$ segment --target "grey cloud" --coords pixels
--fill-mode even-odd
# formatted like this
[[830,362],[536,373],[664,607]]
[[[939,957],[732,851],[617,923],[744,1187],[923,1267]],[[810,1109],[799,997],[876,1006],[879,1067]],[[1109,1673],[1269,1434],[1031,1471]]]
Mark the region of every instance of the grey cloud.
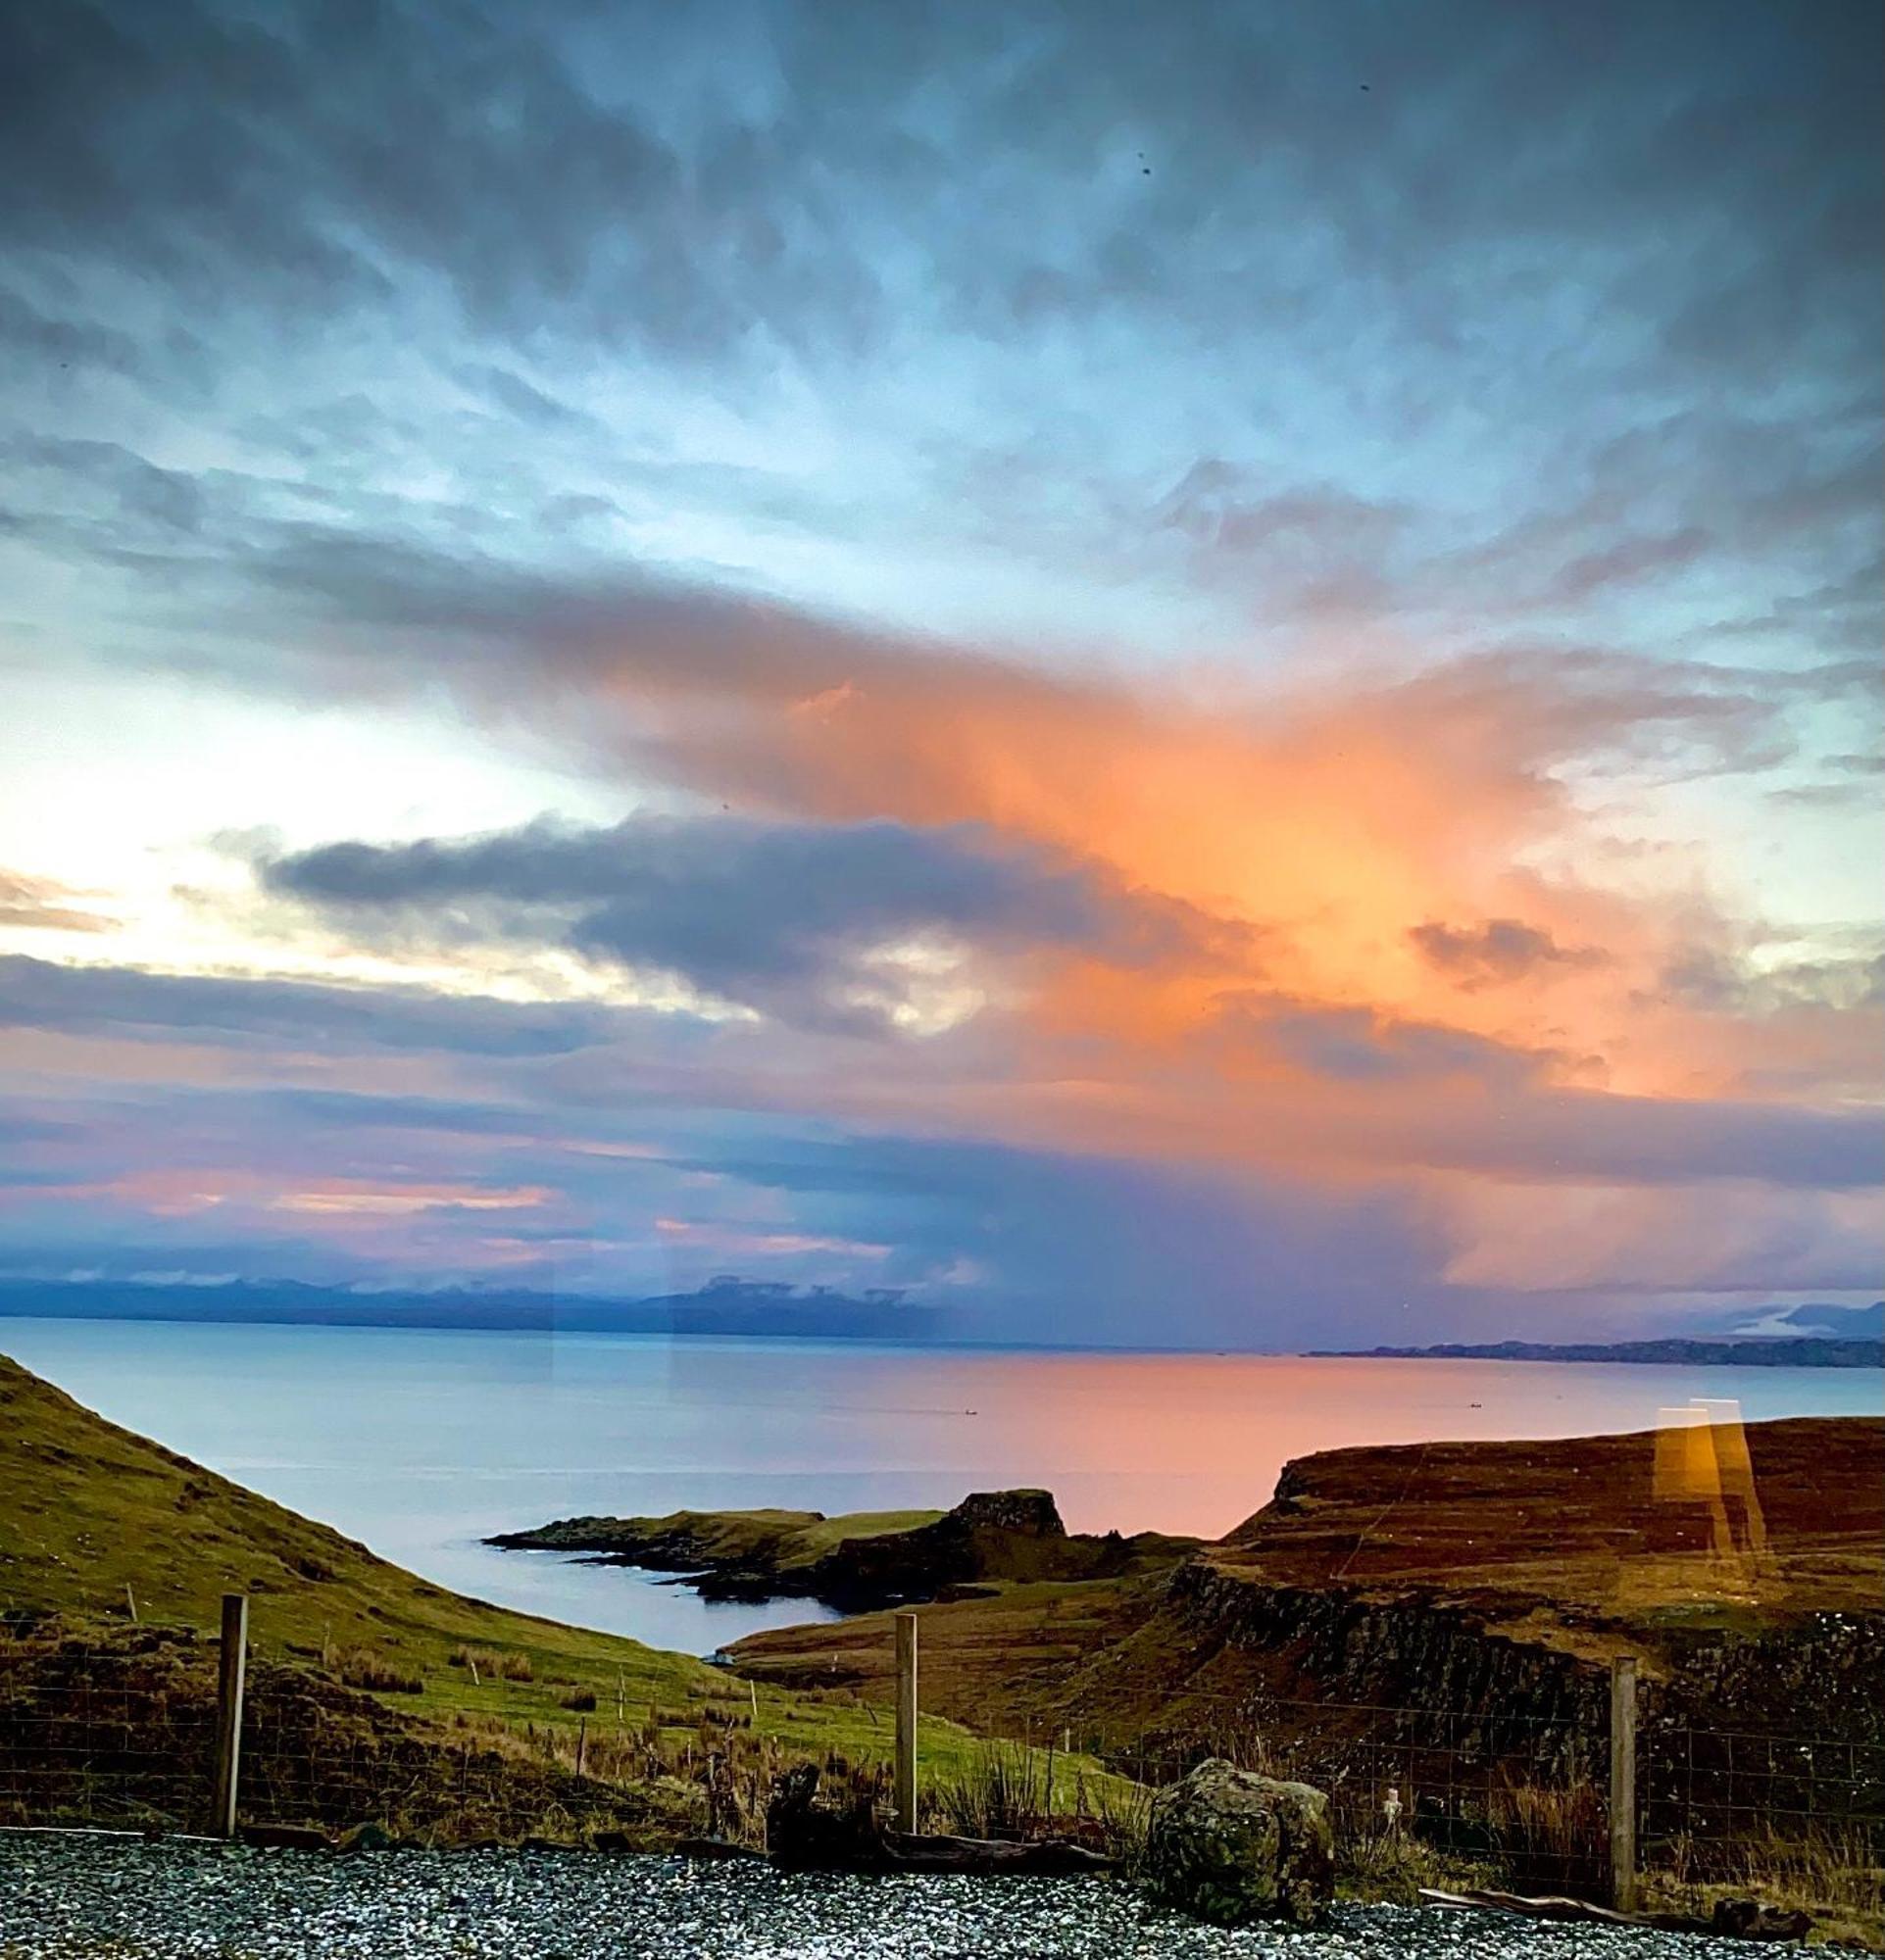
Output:
[[1773,789],[1766,792],[1769,802],[1801,808],[1871,812],[1877,808],[1877,792],[1872,786],[1848,779],[1827,783],[1805,783]]
[[853,999],[859,987],[895,986],[869,970],[870,956],[885,944],[939,930],[992,951],[1020,954],[1042,946],[1074,946],[1125,964],[1157,959],[1202,941],[1208,924],[1183,906],[1121,890],[1107,872],[967,824],[922,829],[888,821],[830,826],[639,815],[610,829],[577,831],[539,826],[483,839],[390,846],[340,843],[264,864],[265,883],[275,893],[364,915],[448,914],[455,907],[499,907],[517,931],[568,946],[589,957],[676,973],[712,995],[789,1019],[833,1026],[877,1026],[889,1007]]
[[1550,586],[1555,597],[1580,601],[1603,589],[1636,582],[1695,564],[1715,542],[1706,529],[1691,525],[1665,534],[1629,537],[1572,560],[1556,573]]
[[1885,952],[1875,942],[1838,957],[1756,963],[1728,949],[1710,946],[1693,946],[1667,964],[1660,978],[1662,988],[1672,996],[1715,1011],[1756,1014],[1802,1006],[1846,1010],[1885,1005]]
[[1348,1082],[1383,1084],[1432,1082],[1460,1076],[1513,1086],[1536,1074],[1543,1057],[1463,1030],[1406,1020],[1368,1008],[1312,1006],[1269,1000],[1262,1003],[1256,1023],[1266,1046],[1307,1072]]
[[457,998],[421,989],[328,986],[278,979],[256,980],[157,974],[129,967],[61,965],[18,956],[0,957],[0,1026],[210,1044],[241,1043],[334,1053],[377,1049],[433,1049],[493,1057],[560,1054],[602,1044],[620,1031],[622,1011],[581,1004],[530,1004]]
[[0,342],[19,354],[33,355],[69,368],[74,363],[126,370],[138,365],[139,347],[134,337],[107,324],[46,313],[24,294],[0,288]]
[[[386,687],[389,632],[414,686],[438,679],[509,713],[555,718],[579,741],[620,735],[620,721],[561,713],[570,701],[627,681],[678,700],[740,691],[782,707],[845,684],[906,700],[989,687],[1050,714],[1086,697],[1078,682],[944,640],[860,627],[805,609],[630,564],[587,577],[396,534],[356,533],[326,525],[288,522],[256,539],[246,561],[250,575],[276,595],[354,630],[362,671],[293,662],[277,670],[282,684]],[[1427,668],[1397,690],[1411,708],[1469,727],[1494,704],[1513,734],[1514,760],[1540,768],[1574,761],[1672,778],[1771,767],[1795,753],[1799,710],[1878,697],[1885,679],[1875,660],[1837,658],[1788,669],[1716,660],[1649,658],[1587,642],[1510,639]],[[670,753],[648,732],[627,737],[645,759],[689,780],[703,767],[716,782],[709,743],[686,738]],[[746,790],[780,791],[763,755],[742,753]]]
[[[48,251],[94,251],[184,283],[217,278],[276,307],[385,297],[389,275],[441,279],[474,319],[518,331],[553,316],[584,336],[608,341],[625,330],[680,352],[731,345],[761,318],[791,338],[797,323],[740,275],[744,265],[765,264],[772,290],[815,309],[825,291],[852,304],[868,289],[859,267],[770,210],[766,194],[783,160],[763,138],[734,126],[684,160],[622,107],[604,104],[536,22],[476,6],[290,6],[266,22],[203,0],[162,11],[74,0],[68,7],[12,9],[7,30],[16,91],[0,115],[0,168],[17,189],[0,223],[18,244]],[[615,17],[629,45],[644,53],[659,26],[655,9],[628,9]]]
[[1378,550],[1413,514],[1404,508],[1371,503],[1334,486],[1265,485],[1253,479],[1251,472],[1212,457],[1197,462],[1154,509],[1154,520],[1181,533],[1202,548],[1239,554],[1338,552],[1347,557]]
[[598,430],[602,426],[589,415],[550,395],[521,375],[503,368],[491,367],[466,371],[463,377],[467,385],[487,396],[495,406],[513,418],[543,430]]
[[[1631,593],[1712,590],[1732,565],[1746,608],[1710,630],[1876,644],[1880,583],[1855,573],[1876,547],[1877,100],[1855,82],[1880,39],[1877,10],[1830,1],[1785,29],[1761,6],[1501,10],[1462,0],[1406,17],[1379,10],[1332,34],[1315,15],[1199,4],[1186,26],[1107,1],[861,15],[808,4],[713,12],[639,4],[590,19],[483,5],[282,6],[259,20],[233,4],[73,0],[5,16],[14,97],[0,105],[1,237],[34,262],[28,338],[58,329],[123,352],[109,282],[138,274],[164,318],[230,336],[228,371],[347,318],[425,321],[417,353],[535,436],[589,445],[592,473],[633,474],[577,384],[622,352],[755,387],[855,385],[861,349],[899,362],[925,340],[940,401],[960,381],[978,411],[916,431],[917,504],[835,493],[786,467],[731,471],[701,502],[850,539],[975,524],[949,481],[977,467],[1013,482],[975,548],[1164,578],[1173,537],[1191,547],[1190,575],[1234,606],[1241,570],[1265,618],[1308,629],[1397,614],[1461,623],[1604,606]],[[357,457],[380,437],[353,415],[284,412],[278,442],[319,465],[335,535],[276,533],[266,487],[209,489],[203,564],[187,551],[187,488],[127,515],[161,533],[141,543],[17,503],[16,532],[241,583],[250,564],[277,581],[385,584],[374,557],[402,520],[365,514]],[[1394,498],[1348,487],[1381,427],[1445,436],[1466,409],[1538,449],[1536,481],[1499,534],[1451,496]],[[1099,433],[1092,390],[1133,335],[1224,381],[1226,449],[1175,473],[1170,454],[1127,464]],[[1293,350],[1351,422],[1349,452],[1279,469],[1246,457],[1297,389]],[[544,495],[526,538],[506,510],[511,547],[567,559],[563,507]],[[478,488],[454,512],[413,502],[404,542],[476,519]],[[1104,483],[1102,524],[1062,522],[1086,477]],[[390,389],[369,425],[424,416]],[[993,407],[983,368],[990,345],[1004,350]],[[278,627],[248,590],[245,625]],[[1208,426],[1194,401],[1172,427]]]
[[1561,947],[1547,931],[1511,918],[1495,918],[1467,928],[1427,920],[1410,929],[1409,938],[1429,962],[1468,989],[1516,981],[1550,966],[1587,966],[1605,959],[1600,949]]
[[202,520],[203,495],[198,476],[188,472],[162,467],[122,444],[87,439],[39,436],[13,436],[0,443],[0,460],[14,472],[42,471],[54,479],[99,488],[122,516],[166,531],[195,531]]
[[[787,346],[851,348],[911,304],[978,329],[1043,307],[1083,313],[1121,299],[1214,331],[1257,309],[1313,314],[1320,287],[1367,269],[1374,302],[1411,335],[1463,346],[1459,279],[1526,290],[1532,263],[1607,247],[1639,284],[1633,298],[1686,359],[1779,361],[1830,336],[1849,362],[1877,307],[1854,242],[1874,237],[1876,101],[1861,85],[1879,31],[1866,6],[1829,4],[1785,29],[1755,6],[1506,10],[1474,4],[1370,14],[1331,35],[1313,17],[1224,5],[1193,9],[1182,32],[1139,8],[1061,2],[866,18],[855,8],[613,9],[609,32],[486,6],[284,7],[266,24],[203,0],[163,9],[70,3],[11,11],[16,93],[3,118],[14,236],[46,250],[99,249],[183,277],[211,265],[255,286],[372,292],[384,265],[443,280],[472,317],[506,327],[558,322],[605,343],[627,330],[688,357],[730,352],[757,327]],[[698,90],[694,116],[662,115],[620,73],[626,62]],[[907,230],[928,245],[911,290],[886,294],[875,268]],[[1305,221],[1338,258],[1304,264],[1276,242]],[[1520,230],[1537,253],[1508,268],[1486,249]],[[984,218],[998,201],[1021,220],[997,236]]]

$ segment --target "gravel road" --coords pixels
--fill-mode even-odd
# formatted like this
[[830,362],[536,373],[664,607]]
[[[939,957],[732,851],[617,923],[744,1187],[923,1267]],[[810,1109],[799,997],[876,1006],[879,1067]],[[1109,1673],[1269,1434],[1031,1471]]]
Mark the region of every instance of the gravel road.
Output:
[[867,1956],[1081,1956],[1081,1960],[1277,1955],[1296,1960],[1721,1960],[1768,1951],[1730,1941],[1536,1924],[1463,1913],[1379,1906],[1340,1907],[1327,1931],[1219,1933],[1145,1906],[1127,1885],[1102,1880],[784,1877],[758,1863],[691,1867],[679,1859],[481,1851],[327,1854],[58,1835],[0,1834],[0,1953],[7,1960],[63,1960],[75,1955],[138,1960],[867,1960]]

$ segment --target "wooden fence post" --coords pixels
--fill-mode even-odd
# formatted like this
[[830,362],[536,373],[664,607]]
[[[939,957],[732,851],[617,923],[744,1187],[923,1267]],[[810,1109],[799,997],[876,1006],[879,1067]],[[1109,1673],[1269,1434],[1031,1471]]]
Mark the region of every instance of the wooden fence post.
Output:
[[224,1594],[222,1602],[214,1804],[212,1834],[232,1838],[236,1832],[240,1749],[246,1672],[248,1598],[247,1594]]
[[1636,1767],[1637,1663],[1635,1655],[1620,1655],[1612,1662],[1611,1771],[1609,1821],[1612,1901],[1615,1910],[1626,1913],[1635,1911],[1637,1885],[1636,1858]]
[[899,1831],[913,1835],[917,1829],[918,1679],[918,1616],[910,1611],[895,1615],[895,1642],[897,1683],[894,1782],[896,1824]]

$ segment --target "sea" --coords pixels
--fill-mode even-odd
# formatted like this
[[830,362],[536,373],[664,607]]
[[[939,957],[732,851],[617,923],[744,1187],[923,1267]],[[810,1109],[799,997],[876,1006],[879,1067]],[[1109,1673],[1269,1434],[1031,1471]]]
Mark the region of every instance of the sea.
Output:
[[893,1347],[848,1342],[22,1319],[0,1319],[0,1348],[99,1412],[351,1537],[443,1586],[515,1608],[702,1655],[761,1628],[821,1617],[809,1601],[712,1604],[655,1575],[484,1545],[485,1536],[574,1514],[661,1514],[674,1509],[777,1506],[826,1511],[950,1506],[970,1491],[1032,1486],[1052,1490],[1069,1530],[1222,1535],[1266,1503],[1285,1461],[1333,1446],[1454,1439],[1541,1438],[1654,1428],[1661,1408],[1702,1396],[1738,1399],[1745,1417],[1882,1412],[1878,1371]]

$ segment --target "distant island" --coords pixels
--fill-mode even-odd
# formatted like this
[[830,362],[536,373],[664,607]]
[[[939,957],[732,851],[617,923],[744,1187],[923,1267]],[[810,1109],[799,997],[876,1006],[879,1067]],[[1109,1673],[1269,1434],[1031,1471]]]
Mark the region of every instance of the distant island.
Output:
[[1479,1344],[1446,1344],[1423,1347],[1379,1346],[1361,1350],[1312,1350],[1312,1358],[1424,1358],[1515,1361],[1877,1369],[1885,1366],[1885,1340],[1811,1336],[1724,1339],[1663,1339],[1599,1344],[1555,1344],[1513,1341]]

